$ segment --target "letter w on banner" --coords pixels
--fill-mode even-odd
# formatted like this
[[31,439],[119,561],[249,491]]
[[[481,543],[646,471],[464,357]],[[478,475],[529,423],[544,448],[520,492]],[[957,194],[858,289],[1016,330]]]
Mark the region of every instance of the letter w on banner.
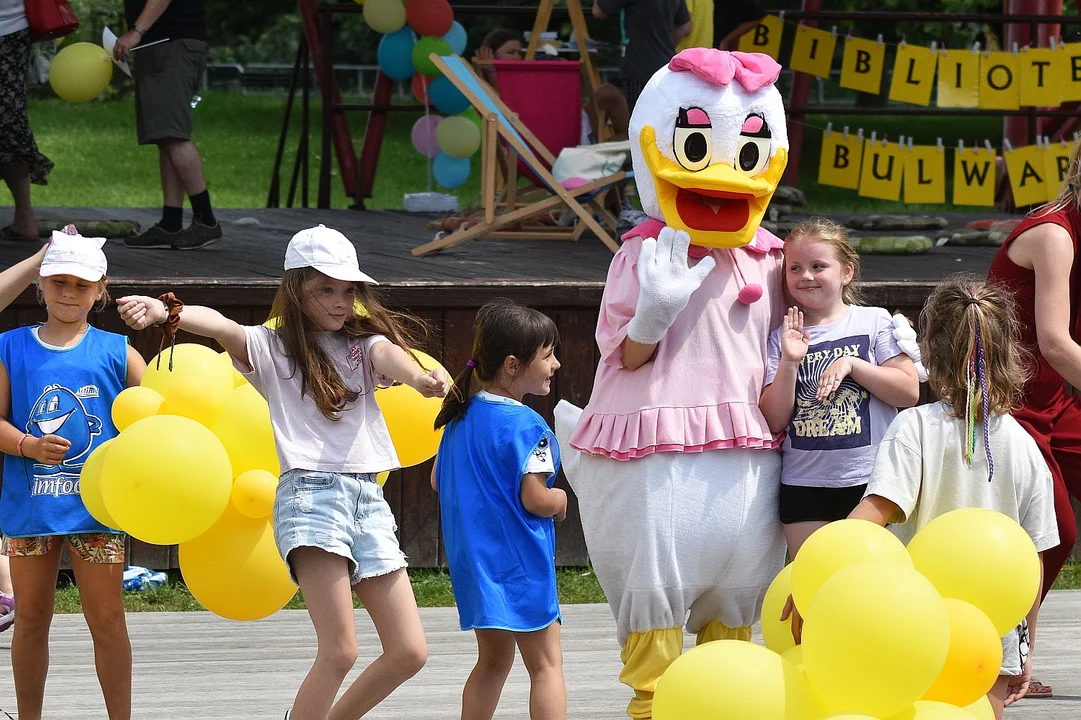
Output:
[[890,145],[884,141],[880,143],[868,141],[864,153],[865,157],[862,169],[859,191],[860,196],[893,201],[899,201],[904,170],[900,147],[896,144]]
[[827,132],[823,137],[818,178],[820,184],[856,190],[860,187],[860,174],[864,143],[861,137],[852,136],[846,138],[840,133]]
[[930,104],[932,87],[934,83],[938,54],[929,48],[904,44],[898,46],[889,94],[890,99],[918,105],[926,106]]
[[840,82],[842,87],[876,95],[880,92],[885,53],[885,45],[875,41],[849,37],[845,41]]
[[976,147],[955,150],[953,197],[954,205],[994,206],[996,179],[996,154]]
[[757,26],[740,37],[738,49],[743,52],[757,52],[764,53],[775,59],[779,58],[784,24],[776,15],[768,15],[761,20]]
[[1042,203],[1046,201],[1048,197],[1044,156],[1044,150],[1034,145],[1003,151],[1015,205],[1024,206]]
[[945,203],[946,178],[945,173],[945,150],[935,146],[917,146],[903,152],[904,162],[904,193],[905,203],[918,203],[941,204]]

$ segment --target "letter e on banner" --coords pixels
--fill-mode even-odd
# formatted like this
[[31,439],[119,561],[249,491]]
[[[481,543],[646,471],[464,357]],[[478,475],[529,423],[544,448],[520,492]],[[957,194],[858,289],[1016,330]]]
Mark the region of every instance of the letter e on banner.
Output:
[[903,154],[904,162],[904,203],[944,204],[946,187],[945,164],[945,151],[933,146],[915,146],[910,151],[906,150]]
[[876,41],[850,37],[845,40],[840,83],[842,87],[876,95],[880,92],[885,53],[885,44],[880,44]]
[[1055,143],[1043,152],[1044,162],[1044,176],[1047,186],[1048,201],[1053,201],[1059,194],[1068,169],[1073,146],[1068,144],[1065,148],[1059,143]]
[[899,200],[904,172],[904,162],[899,146],[895,144],[872,143],[868,141],[864,151],[865,158],[862,170],[859,191],[860,196],[893,201]]
[[996,179],[996,155],[993,151],[989,153],[985,149],[967,148],[963,151],[955,150],[953,204],[990,207],[994,206]]
[[775,59],[779,58],[784,25],[776,15],[768,15],[761,20],[757,26],[740,37],[738,49],[743,52],[757,52],[766,54]]
[[980,72],[981,55],[967,51],[940,51],[938,66],[937,107],[954,107],[973,108],[979,106]]
[[919,105],[926,106],[930,104],[931,93],[934,82],[938,55],[928,48],[911,45],[897,47],[896,59],[889,92],[889,99]]
[[833,33],[799,24],[796,34],[790,57],[789,65],[793,70],[828,79],[830,74],[837,41]]
[[984,109],[1015,110],[1020,108],[1019,57],[1010,52],[992,52],[981,57],[980,72],[979,107]]
[[1063,55],[1058,64],[1058,79],[1056,84],[1058,85],[1062,102],[1081,101],[1081,43],[1067,43],[1055,51]]
[[834,132],[823,136],[818,179],[819,184],[855,190],[859,189],[861,166],[864,144],[855,134],[846,140],[841,133]]
[[1036,144],[1003,152],[1015,205],[1020,207],[1042,203],[1048,199],[1044,153]]
[[1047,48],[1025,49],[1019,56],[1020,94],[1020,105],[1024,107],[1055,106],[1060,104],[1060,86],[1059,82],[1061,75],[1057,65],[1067,59],[1063,52]]

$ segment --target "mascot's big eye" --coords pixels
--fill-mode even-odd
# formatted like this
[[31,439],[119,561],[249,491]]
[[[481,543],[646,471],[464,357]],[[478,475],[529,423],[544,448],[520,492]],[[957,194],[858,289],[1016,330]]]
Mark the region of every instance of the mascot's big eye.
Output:
[[709,165],[712,154],[712,128],[708,115],[700,108],[694,107],[689,109],[680,108],[675,128],[673,142],[676,159],[684,169],[694,172],[702,170]]
[[741,172],[749,176],[754,176],[760,173],[768,163],[772,136],[767,124],[761,116],[752,113],[744,122],[738,141],[734,167]]

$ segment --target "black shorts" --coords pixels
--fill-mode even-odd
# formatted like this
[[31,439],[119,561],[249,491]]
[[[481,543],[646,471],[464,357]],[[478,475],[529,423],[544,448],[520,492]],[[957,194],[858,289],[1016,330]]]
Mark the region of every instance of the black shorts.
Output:
[[136,87],[135,100],[137,136],[140,145],[153,144],[166,139],[190,140],[192,133],[192,101],[198,91],[208,56],[208,43],[195,39],[178,39],[147,47],[135,56],[134,78]]
[[830,522],[845,519],[863,498],[867,485],[863,484],[857,486],[838,488],[810,487],[782,484],[780,494],[780,520],[784,524],[813,521]]

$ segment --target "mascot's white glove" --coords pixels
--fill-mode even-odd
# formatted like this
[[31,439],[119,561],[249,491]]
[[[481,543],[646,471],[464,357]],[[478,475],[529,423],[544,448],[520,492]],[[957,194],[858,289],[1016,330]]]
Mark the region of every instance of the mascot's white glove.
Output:
[[686,307],[693,292],[698,289],[707,276],[715,267],[715,260],[708,255],[691,268],[688,256],[690,237],[685,231],[664,227],[656,238],[643,240],[637,266],[637,274],[640,287],[635,312],[627,327],[627,336],[633,341],[648,345],[658,343],[671,327],[679,313]]
[[926,382],[928,378],[928,373],[922,362],[922,355],[917,340],[917,335],[907,317],[899,313],[893,316],[893,336],[901,350],[913,361],[920,383]]

